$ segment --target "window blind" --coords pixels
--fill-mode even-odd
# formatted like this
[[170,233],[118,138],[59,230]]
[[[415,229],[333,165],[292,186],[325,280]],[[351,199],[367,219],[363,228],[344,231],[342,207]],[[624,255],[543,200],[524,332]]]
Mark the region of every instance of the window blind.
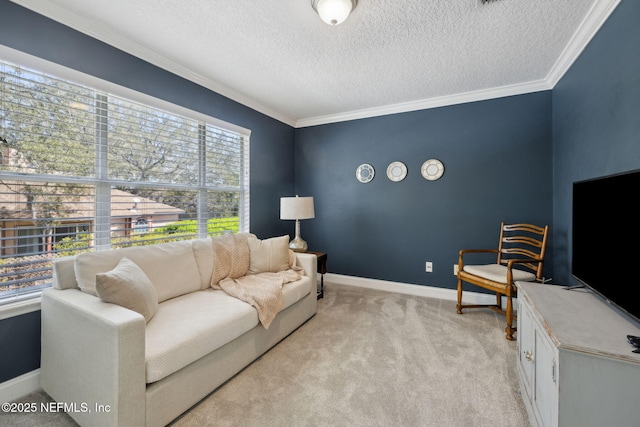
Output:
[[0,303],[8,297],[29,293],[50,285],[52,261],[57,257],[75,255],[81,252],[188,239],[248,230],[249,180],[249,138],[232,125],[226,128],[219,120],[175,106],[124,90],[129,96],[109,92],[4,61],[0,62]]

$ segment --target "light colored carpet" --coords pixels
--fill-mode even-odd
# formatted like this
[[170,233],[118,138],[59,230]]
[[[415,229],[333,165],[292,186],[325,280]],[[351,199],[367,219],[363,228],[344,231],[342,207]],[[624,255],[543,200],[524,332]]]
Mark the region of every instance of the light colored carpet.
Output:
[[[463,315],[455,314],[455,302],[349,287],[339,287],[325,283],[325,298],[320,300],[318,314],[286,339],[172,423],[172,427],[227,426],[452,426],[530,427],[519,390],[516,369],[516,343],[504,339],[504,317],[487,310],[469,310]],[[27,419],[11,419],[18,425],[47,425],[70,426],[75,424],[63,414],[37,420],[41,413]],[[25,398],[28,402],[47,397],[39,392]]]

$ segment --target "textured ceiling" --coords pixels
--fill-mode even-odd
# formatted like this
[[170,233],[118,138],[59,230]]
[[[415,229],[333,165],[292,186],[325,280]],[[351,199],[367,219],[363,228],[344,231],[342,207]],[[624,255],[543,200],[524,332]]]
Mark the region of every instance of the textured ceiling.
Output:
[[552,87],[621,0],[494,0],[486,4],[479,0],[360,0],[352,14],[343,24],[333,27],[323,23],[311,7],[310,0],[15,0],[13,1],[211,89],[286,123],[299,127],[548,89]]

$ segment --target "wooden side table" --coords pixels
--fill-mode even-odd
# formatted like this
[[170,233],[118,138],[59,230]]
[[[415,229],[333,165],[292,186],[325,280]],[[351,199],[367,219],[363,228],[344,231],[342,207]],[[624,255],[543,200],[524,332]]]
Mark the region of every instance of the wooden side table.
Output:
[[327,271],[326,267],[327,259],[327,254],[322,252],[306,251],[308,253],[316,255],[317,259],[317,271],[321,276],[321,284],[320,291],[317,291],[317,299],[323,298],[323,276]]

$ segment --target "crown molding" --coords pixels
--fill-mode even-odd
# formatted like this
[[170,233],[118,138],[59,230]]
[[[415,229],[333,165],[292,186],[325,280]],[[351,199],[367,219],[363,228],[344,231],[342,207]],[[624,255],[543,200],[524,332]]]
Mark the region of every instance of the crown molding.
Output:
[[361,110],[347,112],[339,114],[303,119],[296,121],[296,128],[300,128],[325,124],[347,121],[428,109],[492,99],[542,91],[551,89],[546,80],[537,81],[467,92],[396,104]]
[[552,88],[556,85],[577,59],[592,39],[616,8],[622,0],[599,0],[594,3],[576,32],[563,51],[547,76],[546,80]]
[[202,86],[230,99],[295,128],[299,128],[427,109],[548,90],[552,90],[572,65],[621,1],[622,0],[598,0],[594,3],[576,32],[546,77],[542,80],[450,95],[323,116],[307,118],[296,120],[275,111],[213,80],[192,71],[182,65],[119,35],[107,27],[87,20],[58,6],[34,0],[11,0],[15,3],[70,27],[170,72]]

